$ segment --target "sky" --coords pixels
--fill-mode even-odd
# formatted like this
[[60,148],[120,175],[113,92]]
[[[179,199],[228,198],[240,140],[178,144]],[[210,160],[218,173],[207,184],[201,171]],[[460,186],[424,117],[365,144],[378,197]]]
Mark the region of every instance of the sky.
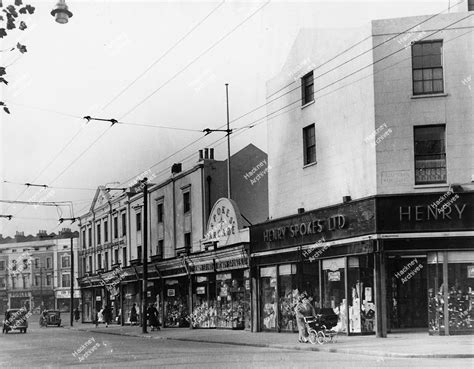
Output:
[[[375,19],[390,18],[438,13],[448,8],[449,1],[246,1],[203,2],[199,1],[70,1],[66,3],[74,14],[67,24],[58,24],[50,14],[56,1],[23,1],[36,7],[35,13],[26,20],[28,28],[24,31],[16,30],[1,40],[1,50],[9,49],[19,41],[27,46],[28,53],[0,52],[0,66],[7,66],[8,86],[1,84],[0,99],[8,104],[11,114],[0,113],[0,200],[68,202],[59,207],[0,204],[0,215],[13,215],[12,221],[0,217],[0,234],[11,237],[18,231],[34,235],[40,230],[57,233],[62,227],[71,227],[68,221],[59,225],[59,217],[76,217],[88,211],[98,185],[121,186],[152,167],[156,182],[169,177],[171,164],[182,161],[185,168],[197,162],[197,150],[214,146],[218,160],[227,158],[224,133],[213,133],[175,155],[170,155],[203,136],[203,128],[218,128],[226,123],[225,83],[229,83],[229,98],[231,129],[262,121],[266,114],[265,103],[265,83],[280,71],[300,29],[311,27],[324,29],[360,27]],[[267,151],[267,124],[264,118],[263,123],[249,130],[236,130],[232,137],[232,154],[251,143]],[[84,120],[84,116],[115,120],[126,124]],[[50,188],[26,187],[25,183],[44,184]],[[15,1],[3,0],[4,7]]]

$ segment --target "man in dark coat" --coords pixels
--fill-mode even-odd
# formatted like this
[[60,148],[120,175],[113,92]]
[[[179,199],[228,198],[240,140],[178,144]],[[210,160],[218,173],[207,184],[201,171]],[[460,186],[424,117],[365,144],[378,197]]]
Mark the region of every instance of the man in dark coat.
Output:
[[104,308],[103,313],[104,321],[106,325],[107,328],[110,323],[111,323],[112,319],[112,313],[110,308],[107,304]]
[[147,310],[147,315],[149,323],[149,325],[152,329],[150,330],[159,330],[158,314],[158,310],[156,309],[155,304],[150,304]]

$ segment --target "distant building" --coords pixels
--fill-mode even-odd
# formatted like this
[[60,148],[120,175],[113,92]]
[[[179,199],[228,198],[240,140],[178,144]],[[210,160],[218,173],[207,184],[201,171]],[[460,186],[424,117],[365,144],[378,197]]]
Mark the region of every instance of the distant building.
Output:
[[41,231],[35,236],[29,235],[25,237],[23,232],[17,232],[14,238],[4,238],[0,236],[0,313],[9,308],[16,308],[25,307],[36,312],[45,309],[58,309],[62,311],[69,311],[70,305],[70,289],[71,283],[75,282],[75,306],[79,306],[79,298],[80,294],[77,284],[77,254],[75,260],[76,266],[74,276],[71,276],[70,246],[72,238],[74,252],[77,253],[77,244],[78,233],[64,228],[58,235],[53,233],[48,235],[45,231]]

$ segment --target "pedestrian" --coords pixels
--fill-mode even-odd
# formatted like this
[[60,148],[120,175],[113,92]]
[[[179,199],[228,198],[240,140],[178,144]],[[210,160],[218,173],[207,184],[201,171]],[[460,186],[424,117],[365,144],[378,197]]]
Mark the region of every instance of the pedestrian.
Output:
[[76,307],[73,312],[76,323],[79,321],[80,317],[80,313],[78,307]]
[[158,311],[155,306],[155,304],[149,304],[147,311],[147,315],[148,321],[152,331],[157,330],[159,330],[158,315]]
[[134,303],[131,309],[130,316],[130,321],[131,325],[135,325],[138,324],[138,316],[136,308],[136,304]]
[[98,313],[98,323],[103,323],[104,321],[104,308],[101,308]]
[[107,305],[106,304],[103,310],[103,317],[106,327],[106,329],[111,322],[112,320],[112,313],[111,308]]
[[93,322],[95,325],[95,327],[98,327],[99,322],[99,318],[97,310],[95,310],[94,314],[94,318]]
[[305,322],[305,317],[315,316],[315,310],[313,306],[312,306],[306,293],[304,292],[298,297],[298,302],[295,308],[295,312],[298,330],[299,335],[297,340],[301,343],[305,343],[308,342],[308,335]]

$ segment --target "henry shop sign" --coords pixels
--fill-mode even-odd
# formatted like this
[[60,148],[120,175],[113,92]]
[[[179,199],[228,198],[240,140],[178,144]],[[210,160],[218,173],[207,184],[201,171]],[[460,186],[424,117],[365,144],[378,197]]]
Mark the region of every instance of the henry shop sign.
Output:
[[375,220],[374,213],[375,203],[373,199],[369,199],[354,202],[333,207],[316,210],[302,214],[272,221],[264,223],[251,227],[251,236],[252,252],[274,249],[307,244],[316,242],[322,238],[329,240],[351,237],[374,232],[375,228]]

